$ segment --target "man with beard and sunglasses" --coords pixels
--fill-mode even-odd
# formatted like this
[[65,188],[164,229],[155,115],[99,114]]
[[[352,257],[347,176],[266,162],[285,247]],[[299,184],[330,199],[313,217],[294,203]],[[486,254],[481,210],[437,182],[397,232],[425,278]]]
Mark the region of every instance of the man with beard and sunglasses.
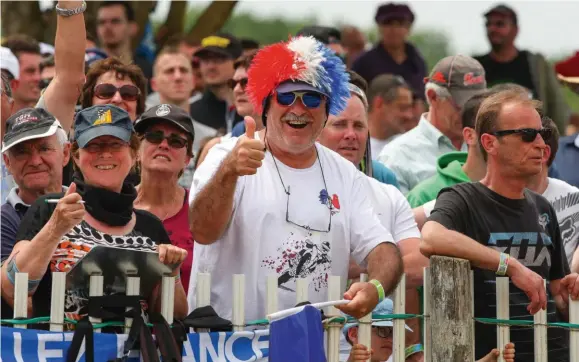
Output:
[[190,194],[190,227],[197,243],[188,296],[190,311],[196,308],[196,288],[197,272],[211,273],[211,305],[221,317],[230,318],[232,309],[230,294],[233,274],[245,274],[246,320],[260,318],[266,311],[266,275],[277,276],[279,309],[294,307],[296,299],[296,283],[299,278],[307,278],[309,301],[316,302],[327,300],[328,276],[335,275],[346,281],[350,256],[368,270],[370,282],[354,283],[343,296],[351,302],[337,308],[356,317],[365,315],[394,290],[401,276],[403,266],[399,250],[390,232],[382,226],[372,207],[364,180],[365,176],[351,162],[316,142],[329,115],[336,115],[343,111],[350,93],[345,65],[331,50],[312,37],[299,37],[265,47],[258,52],[249,68],[247,92],[253,105],[262,116],[266,128],[256,132],[256,122],[250,117],[245,118],[246,132],[243,136],[222,142],[212,148],[207,157],[195,173]]
[[[487,162],[486,175],[480,182],[458,184],[440,191],[433,211],[422,229],[421,252],[426,255],[441,255],[469,260],[474,270],[474,313],[479,317],[496,318],[495,295],[495,279],[497,275],[510,277],[510,315],[523,319],[529,319],[541,309],[546,310],[548,323],[568,320],[568,299],[579,300],[579,274],[570,272],[555,211],[547,199],[527,189],[530,178],[541,173],[544,163],[545,142],[551,135],[551,131],[543,127],[539,104],[517,90],[497,92],[484,100],[477,114],[476,127],[481,153]],[[534,336],[532,330],[524,327],[511,326],[512,341],[517,347],[516,361],[532,361],[534,357]],[[568,330],[548,329],[548,361],[568,361]],[[497,343],[495,325],[475,324],[475,358],[480,358]],[[546,278],[548,287],[546,292],[544,284]]]
[[514,83],[525,87],[533,93],[533,97],[543,103],[544,114],[552,118],[556,123],[561,134],[565,134],[570,115],[570,111],[553,68],[542,55],[525,50],[519,50],[514,43],[519,31],[517,15],[513,9],[505,5],[497,5],[485,13],[487,37],[491,46],[491,53],[475,57],[485,69],[487,82],[490,87],[500,83]]

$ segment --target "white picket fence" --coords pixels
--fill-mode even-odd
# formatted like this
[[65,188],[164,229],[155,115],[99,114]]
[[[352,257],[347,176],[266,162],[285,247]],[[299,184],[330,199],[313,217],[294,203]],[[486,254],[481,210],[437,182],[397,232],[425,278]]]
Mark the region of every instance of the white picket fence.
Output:
[[[52,273],[52,299],[50,319],[50,331],[62,331],[64,319],[64,295],[66,279],[66,273]],[[246,329],[244,310],[245,275],[233,275],[233,298],[232,321],[234,331],[242,331]],[[431,335],[431,324],[429,316],[431,309],[437,307],[430,304],[431,287],[430,280],[429,268],[424,268],[424,275],[424,353],[426,362],[434,362],[431,356],[432,340],[426,337]],[[546,311],[542,310],[534,316],[535,348],[535,362],[547,362],[547,340]],[[15,279],[15,291],[14,318],[27,318],[27,292],[28,274],[18,273]],[[342,323],[328,323],[326,337],[326,350],[328,362],[339,362],[339,346]],[[393,362],[403,362],[405,358],[405,320],[396,318],[393,322]],[[496,283],[497,293],[497,319],[509,319],[509,280],[505,277],[497,277]],[[162,279],[162,301],[161,312],[169,324],[173,323],[173,314],[174,278],[167,276]],[[197,278],[197,290],[196,301],[198,307],[210,305],[210,297],[211,275],[200,273]],[[269,276],[267,280],[267,297],[265,314],[269,317],[278,310],[278,285],[276,276]],[[405,280],[404,275],[392,297],[394,304],[394,314],[405,314]],[[371,313],[359,319],[359,341],[369,347],[371,338]],[[328,282],[328,301],[334,301],[342,299],[343,292],[340,277],[331,275]],[[579,361],[579,330],[570,330],[570,361]],[[103,275],[93,275],[90,279],[90,296],[103,296]],[[510,340],[510,329],[508,325],[497,325],[497,345],[500,350]],[[300,278],[297,282],[296,304],[308,300],[308,281]],[[139,277],[129,276],[127,282],[126,295],[139,295]],[[570,323],[579,325],[579,301],[570,301]],[[343,316],[339,310],[332,306],[325,309],[326,317]],[[132,319],[126,318],[124,330],[128,333]],[[99,319],[91,318],[91,323],[101,323]],[[26,325],[15,325],[16,328],[26,328]],[[361,275],[361,281],[366,280],[366,275]],[[503,361],[502,355],[498,362]],[[472,319],[469,323],[476,323]]]

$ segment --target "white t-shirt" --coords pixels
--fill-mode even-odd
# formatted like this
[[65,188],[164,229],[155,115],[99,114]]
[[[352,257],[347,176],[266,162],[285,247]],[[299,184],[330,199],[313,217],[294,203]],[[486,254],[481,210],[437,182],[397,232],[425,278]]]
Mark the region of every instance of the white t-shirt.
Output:
[[[548,178],[548,185],[542,196],[546,198],[551,204],[555,210],[562,238],[565,248],[565,252],[570,266],[575,251],[579,245],[579,189],[561,180],[552,178]],[[436,200],[433,200],[423,205],[424,212],[428,219],[434,207]]]
[[[322,168],[317,161],[308,169],[292,169],[276,159],[279,175],[270,152],[266,152],[266,157],[255,175],[240,177],[237,182],[231,219],[222,237],[211,245],[196,244],[188,295],[189,312],[196,308],[196,276],[198,272],[211,273],[211,305],[222,318],[230,319],[232,312],[232,278],[234,274],[245,274],[245,320],[259,319],[265,317],[266,290],[266,278],[270,275],[278,276],[278,309],[283,310],[296,305],[296,278],[307,278],[309,283],[308,300],[313,303],[327,300],[327,278],[332,275],[340,276],[345,288],[350,254],[358,264],[365,266],[365,259],[372,249],[382,242],[393,242],[392,236],[381,224],[373,210],[364,180],[366,176],[338,154],[316,143]],[[194,176],[190,194],[190,203],[209,181],[223,160],[236,144],[237,137],[223,141],[212,148]],[[309,231],[294,224],[306,226],[321,231]],[[291,190],[288,197],[280,180],[280,174],[286,189]],[[323,174],[329,191],[324,190]],[[331,232],[320,232],[328,229],[331,220]]]
[[370,198],[373,204],[374,209],[381,223],[386,229],[390,231],[396,243],[408,238],[421,238],[420,230],[419,232],[410,204],[404,196],[395,186],[382,183],[375,179],[367,176],[366,179],[369,184]]
[[565,248],[565,252],[570,266],[575,251],[579,245],[579,189],[559,179],[548,178],[549,184],[543,195],[551,204],[555,210],[562,238]]
[[382,150],[391,140],[392,139],[386,139],[384,140],[371,137],[370,138],[370,143],[372,159],[377,159],[380,154]]
[[[412,210],[408,202],[402,193],[395,187],[391,185],[382,183],[371,177],[365,177],[369,185],[370,197],[372,201],[374,209],[381,223],[386,229],[390,231],[395,242],[398,243],[402,240],[410,238],[420,238],[421,235],[414,218]],[[351,346],[347,341],[342,332],[340,335],[340,361],[345,362],[348,358],[351,350]]]

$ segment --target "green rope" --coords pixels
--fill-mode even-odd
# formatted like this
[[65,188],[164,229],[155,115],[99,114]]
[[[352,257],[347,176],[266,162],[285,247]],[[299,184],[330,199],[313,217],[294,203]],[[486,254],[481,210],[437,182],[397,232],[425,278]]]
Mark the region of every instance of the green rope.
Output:
[[[482,318],[473,318],[477,322],[487,324],[533,327],[535,324],[533,320],[514,320],[504,319]],[[422,319],[429,316],[417,314],[388,314],[384,315],[374,314],[371,321],[390,320],[404,320],[417,318]],[[38,317],[29,319],[1,319],[0,324],[23,325],[46,323],[50,323],[50,317]],[[93,328],[97,329],[109,327],[124,327],[126,323],[119,321],[110,321],[101,323],[93,324]],[[579,330],[579,324],[558,322],[544,324],[548,327],[565,328]],[[338,316],[330,317],[329,323],[348,323],[357,321],[357,319],[350,317]],[[265,318],[246,322],[245,326],[269,325],[269,321]],[[66,318],[64,318],[64,323],[76,325],[78,321]],[[152,327],[153,325],[148,322],[147,326]]]
[[[483,318],[474,318],[475,321],[486,324],[508,325],[517,326],[522,326],[533,327],[535,324],[533,320],[507,320],[503,319]],[[554,322],[550,323],[543,324],[549,327],[566,328],[575,330],[579,330],[579,324],[574,324],[562,322]]]
[[[25,319],[1,319],[0,322],[2,324],[23,325],[36,324],[43,324],[50,323],[50,317],[35,317],[37,318]],[[93,324],[93,329],[99,329],[109,327],[124,327],[126,323],[118,321],[110,321],[101,323]],[[76,325],[78,321],[66,318],[64,318],[64,323]],[[147,326],[151,327],[154,325],[147,322]]]
[[268,325],[269,323],[268,319],[257,319],[259,320],[250,321],[245,324],[245,326],[249,326],[264,325]]

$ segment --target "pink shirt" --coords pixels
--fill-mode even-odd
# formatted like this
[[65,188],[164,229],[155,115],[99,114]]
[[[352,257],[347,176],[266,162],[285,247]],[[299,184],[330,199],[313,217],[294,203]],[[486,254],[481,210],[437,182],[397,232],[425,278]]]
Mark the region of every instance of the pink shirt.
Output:
[[179,212],[173,216],[163,221],[163,224],[170,238],[172,244],[188,251],[187,257],[181,266],[181,276],[182,284],[186,293],[188,290],[190,276],[191,272],[193,252],[194,240],[190,230],[188,216],[188,198],[189,190],[186,190],[183,205]]

